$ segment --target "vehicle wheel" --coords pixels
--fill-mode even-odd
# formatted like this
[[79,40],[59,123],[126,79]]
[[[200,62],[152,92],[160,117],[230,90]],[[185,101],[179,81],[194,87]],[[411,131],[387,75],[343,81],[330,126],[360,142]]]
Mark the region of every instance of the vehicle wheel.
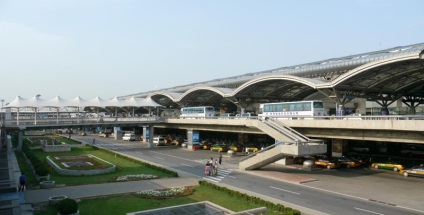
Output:
[[331,169],[331,166],[329,165],[327,165],[327,169]]
[[378,165],[375,165],[374,168],[377,169],[379,168]]
[[404,171],[403,176],[408,177],[408,173],[406,171],[405,173]]
[[397,169],[399,168],[395,167],[394,166],[393,171],[397,172],[399,170]]

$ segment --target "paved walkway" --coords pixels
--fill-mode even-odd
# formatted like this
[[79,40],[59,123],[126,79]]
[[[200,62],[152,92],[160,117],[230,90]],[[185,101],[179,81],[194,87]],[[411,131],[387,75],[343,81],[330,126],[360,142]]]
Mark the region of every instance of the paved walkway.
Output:
[[164,178],[166,179],[145,180],[141,181],[125,182],[108,183],[100,184],[95,184],[76,186],[59,187],[55,188],[47,189],[42,189],[25,191],[25,199],[26,203],[33,203],[48,202],[49,197],[56,196],[64,195],[68,197],[76,199],[81,198],[112,195],[128,193],[133,193],[138,191],[154,189],[159,189],[183,186],[191,186],[198,185],[198,180],[193,178]]

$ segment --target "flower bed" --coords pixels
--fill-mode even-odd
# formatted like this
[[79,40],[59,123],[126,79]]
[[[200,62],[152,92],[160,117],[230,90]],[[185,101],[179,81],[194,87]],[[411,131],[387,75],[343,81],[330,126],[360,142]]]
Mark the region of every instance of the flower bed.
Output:
[[143,180],[150,179],[155,179],[159,177],[152,175],[139,174],[137,175],[128,175],[116,177],[113,178],[113,181],[116,182],[133,181]]
[[136,192],[136,195],[145,198],[170,198],[189,195],[193,193],[193,188],[191,187],[187,187],[183,186],[181,187],[169,188],[165,189],[153,190],[148,190]]

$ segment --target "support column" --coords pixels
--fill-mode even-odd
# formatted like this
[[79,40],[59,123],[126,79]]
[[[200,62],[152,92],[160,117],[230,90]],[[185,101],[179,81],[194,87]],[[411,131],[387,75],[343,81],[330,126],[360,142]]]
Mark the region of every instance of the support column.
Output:
[[122,140],[122,131],[120,127],[114,127],[114,139],[117,140]]
[[357,103],[356,104],[358,105],[354,105],[356,109],[356,113],[358,113],[364,115],[366,114],[366,99],[364,98],[357,98],[355,99]]
[[18,144],[17,149],[18,151],[22,151],[23,139],[23,132],[24,132],[23,130],[19,130],[18,133]]
[[154,132],[154,128],[151,124],[148,128],[149,132],[148,145],[149,148],[153,148],[154,146],[153,142]]
[[332,148],[331,153],[332,157],[342,157],[343,147],[343,141],[345,140],[339,139],[332,139]]
[[423,99],[419,97],[415,97],[409,96],[411,97],[404,97],[402,100],[403,103],[409,107],[407,115],[415,115],[416,113],[416,107],[423,102]]

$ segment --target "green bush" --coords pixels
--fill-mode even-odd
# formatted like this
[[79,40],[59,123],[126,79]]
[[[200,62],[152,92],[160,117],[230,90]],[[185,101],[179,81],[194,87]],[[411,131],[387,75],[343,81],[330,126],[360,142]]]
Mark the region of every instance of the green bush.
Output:
[[95,149],[104,151],[111,154],[116,154],[114,155],[137,163],[145,167],[146,167],[160,171],[171,175],[174,177],[178,177],[178,173],[174,171],[170,170],[167,169],[159,166],[153,165],[152,164],[143,162],[121,154],[115,153],[117,152],[110,151],[106,149],[99,148],[95,146],[91,146]]
[[276,211],[282,214],[287,215],[301,215],[300,211],[285,207],[284,206],[279,204],[275,204],[271,202],[263,200],[257,197],[246,195],[248,194],[241,193],[237,191],[232,190],[225,187],[223,187],[204,181],[200,180],[202,181],[199,181],[199,185],[213,188],[217,190],[223,191],[229,194],[229,195],[244,199],[244,200],[249,201],[257,205],[264,206],[271,210]]
[[57,203],[57,208],[59,213],[65,215],[73,214],[77,212],[78,210],[78,205],[76,201],[73,199],[67,198],[62,200]]

